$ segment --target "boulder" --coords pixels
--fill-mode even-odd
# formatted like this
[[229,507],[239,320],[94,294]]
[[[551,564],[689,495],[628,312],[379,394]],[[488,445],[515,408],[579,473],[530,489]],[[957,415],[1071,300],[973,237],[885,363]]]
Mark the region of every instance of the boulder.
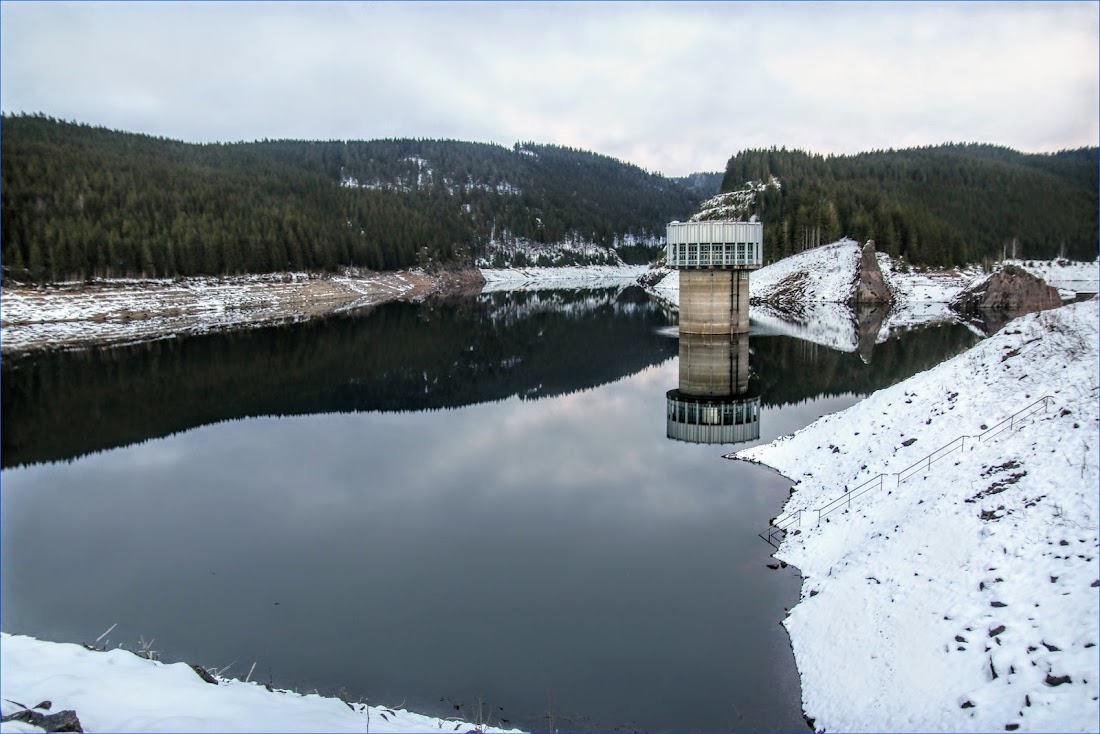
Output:
[[851,299],[851,305],[866,304],[892,304],[894,300],[893,295],[883,276],[878,264],[873,240],[869,240],[862,249],[855,290]]
[[66,710],[51,714],[43,714],[29,709],[25,709],[0,718],[0,722],[4,723],[11,722],[21,722],[38,728],[46,732],[80,732],[84,731],[74,710]]
[[951,308],[962,314],[987,316],[991,320],[1002,324],[1025,314],[1060,307],[1063,303],[1058,290],[1039,278],[1016,266],[1009,264],[960,293],[951,303]]

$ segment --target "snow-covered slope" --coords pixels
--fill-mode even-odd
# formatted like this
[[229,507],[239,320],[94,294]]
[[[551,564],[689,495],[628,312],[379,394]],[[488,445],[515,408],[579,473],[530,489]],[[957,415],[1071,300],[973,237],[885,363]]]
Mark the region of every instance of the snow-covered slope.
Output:
[[1081,262],[1062,260],[1049,261],[1019,260],[1008,259],[1001,264],[1013,264],[1046,281],[1049,285],[1071,293],[1097,293],[1100,274],[1097,262]]
[[480,269],[485,282],[482,292],[521,290],[573,289],[586,289],[612,287],[620,287],[633,284],[647,269],[645,265],[629,266],[603,266],[557,267],[536,267],[517,269]]
[[[846,303],[851,296],[857,275],[860,247],[854,240],[844,239],[834,243],[811,249],[783,259],[778,262],[753,271],[749,277],[750,299],[755,303],[766,301],[774,305],[791,305],[812,302]],[[667,275],[650,290],[674,305],[679,305],[679,280],[677,271],[669,271]]]
[[[1100,691],[1098,521],[1098,305],[1094,300],[1022,317],[967,352],[772,443],[738,452],[735,457],[767,463],[795,481],[796,489],[779,520],[794,518],[776,557],[799,568],[804,577],[801,601],[786,620],[803,685],[804,709],[820,729],[835,731],[1097,731]],[[973,438],[1047,395],[1051,400],[1009,430],[982,441]],[[818,511],[869,481],[874,489],[842,503],[818,523]],[[918,462],[944,445],[960,447],[927,468]]]
[[[119,649],[97,653],[74,644],[49,642],[4,633],[0,635],[0,711],[6,716],[48,700],[52,703],[47,713],[55,714],[63,710],[75,710],[84,731],[143,732],[405,732],[503,731],[492,727],[480,727],[455,719],[437,719],[397,709],[277,690],[271,691],[259,683],[220,678],[217,685],[207,683],[186,663],[162,664]],[[6,722],[0,726],[2,732],[43,731],[20,722]]]
[[750,276],[750,300],[754,302],[765,301],[774,304],[793,304],[807,302],[845,303],[851,298],[858,273],[860,246],[855,240],[843,239],[834,243],[810,249],[783,259],[753,272]]

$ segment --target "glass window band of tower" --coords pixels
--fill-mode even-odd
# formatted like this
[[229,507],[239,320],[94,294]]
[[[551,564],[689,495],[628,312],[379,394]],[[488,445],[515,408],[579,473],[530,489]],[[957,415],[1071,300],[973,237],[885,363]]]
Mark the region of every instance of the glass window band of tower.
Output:
[[759,268],[762,264],[763,224],[758,222],[734,222],[713,221],[709,222],[672,222],[667,227],[667,261],[670,268],[736,268],[740,269]]

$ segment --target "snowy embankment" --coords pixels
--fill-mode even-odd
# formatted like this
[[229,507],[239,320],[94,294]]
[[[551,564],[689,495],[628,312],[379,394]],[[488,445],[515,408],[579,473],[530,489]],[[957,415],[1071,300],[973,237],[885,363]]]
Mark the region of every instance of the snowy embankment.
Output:
[[809,302],[846,303],[851,298],[858,273],[861,246],[854,240],[845,238],[833,243],[810,249],[782,259],[777,262],[752,272],[750,276],[750,301],[764,301],[779,305]]
[[349,272],[342,275],[291,273],[214,278],[101,280],[90,283],[62,283],[43,287],[6,286],[0,294],[2,326],[0,345],[5,352],[121,343],[302,320],[360,308],[391,300],[416,298],[443,289],[445,278],[414,270],[393,272]]
[[[1096,731],[1100,709],[1098,514],[1098,304],[1093,300],[1019,318],[969,351],[777,441],[730,455],[772,466],[796,482],[795,490],[776,524],[791,523],[775,557],[798,568],[803,576],[801,600],[785,621],[802,681],[804,710],[819,729],[834,731]],[[1034,412],[1012,419],[1012,428],[999,433],[997,423],[1030,406]],[[921,460],[945,446],[930,468]]]
[[1008,259],[1002,264],[1013,264],[1042,279],[1062,292],[1063,297],[1075,297],[1077,293],[1094,294],[1098,292],[1098,283],[1100,283],[1100,272],[1097,261],[1089,263],[1063,260],[1045,261]]
[[647,265],[621,266],[595,266],[538,267],[507,269],[480,269],[481,275],[486,280],[482,292],[529,290],[614,288],[620,288],[626,285],[634,285],[637,278],[647,271]]
[[[6,717],[49,700],[49,710],[37,709],[40,714],[55,715],[64,710],[74,710],[84,731],[147,732],[403,732],[506,731],[452,719],[440,719],[386,707],[271,689],[259,683],[219,677],[217,685],[206,682],[186,663],[163,664],[120,649],[95,653],[75,644],[47,642],[0,633],[0,699],[0,711]],[[15,720],[0,724],[0,732],[38,732],[43,730]]]

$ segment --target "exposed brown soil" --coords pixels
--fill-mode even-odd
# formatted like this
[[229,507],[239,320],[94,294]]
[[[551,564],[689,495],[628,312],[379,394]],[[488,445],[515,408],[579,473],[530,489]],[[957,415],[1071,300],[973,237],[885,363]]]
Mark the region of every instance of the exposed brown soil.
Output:
[[396,300],[414,301],[437,295],[478,292],[484,282],[477,269],[433,271],[409,271],[378,273],[365,271],[316,276],[281,274],[253,277],[187,279],[178,282],[133,280],[35,286],[7,283],[0,292],[0,347],[5,355],[37,351],[143,341],[184,334],[252,327],[308,319]]

